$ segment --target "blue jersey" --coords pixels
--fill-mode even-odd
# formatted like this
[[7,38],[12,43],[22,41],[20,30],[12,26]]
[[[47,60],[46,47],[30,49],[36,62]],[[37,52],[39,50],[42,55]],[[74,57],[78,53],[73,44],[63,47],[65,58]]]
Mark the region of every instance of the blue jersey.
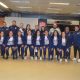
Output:
[[80,31],[75,31],[73,34],[73,45],[76,46],[80,47]]
[[17,36],[18,30],[19,32],[19,27],[15,26],[17,25],[13,25],[9,27],[9,31],[12,31],[15,37],[16,34]]

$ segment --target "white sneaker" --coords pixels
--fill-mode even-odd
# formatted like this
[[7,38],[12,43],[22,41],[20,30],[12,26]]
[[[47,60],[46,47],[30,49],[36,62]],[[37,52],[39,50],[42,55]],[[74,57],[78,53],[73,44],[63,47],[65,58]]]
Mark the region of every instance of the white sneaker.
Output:
[[54,57],[57,58],[57,55]]
[[35,60],[37,60],[37,57],[35,57]]
[[60,62],[62,62],[62,59],[60,59]]
[[50,56],[50,60],[52,58],[51,54]]
[[67,58],[66,60],[65,58],[65,62],[68,62]]
[[78,59],[79,64],[80,63],[80,59]]
[[25,56],[24,58],[26,61],[27,57],[27,56]]
[[33,60],[33,57],[31,57],[31,60]]
[[42,57],[40,57],[40,60],[42,60]]
[[73,61],[76,61],[78,59],[74,58],[73,57]]

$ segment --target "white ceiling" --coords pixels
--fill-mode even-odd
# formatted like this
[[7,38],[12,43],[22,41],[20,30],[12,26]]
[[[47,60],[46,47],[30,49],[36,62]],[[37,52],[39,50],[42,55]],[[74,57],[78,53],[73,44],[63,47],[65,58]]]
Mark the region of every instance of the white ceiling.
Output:
[[[80,13],[80,0],[0,0],[2,2],[8,6],[8,7],[14,11],[19,11],[21,12],[26,11],[31,12],[46,13],[55,13],[68,14],[69,13],[70,14],[74,13],[72,14],[76,13]],[[50,2],[57,3],[70,3],[70,5],[57,5],[49,4]],[[19,1],[21,2],[18,2]]]

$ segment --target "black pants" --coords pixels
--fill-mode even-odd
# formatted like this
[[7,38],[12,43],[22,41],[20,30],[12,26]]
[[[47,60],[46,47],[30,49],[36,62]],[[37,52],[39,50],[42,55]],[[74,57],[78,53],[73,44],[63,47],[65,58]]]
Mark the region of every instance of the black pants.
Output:
[[17,50],[16,46],[14,50],[14,46],[10,46],[6,47],[7,49],[5,51],[6,55],[6,59],[8,59],[9,53],[9,48],[11,47],[13,58],[13,59],[17,59]]
[[28,45],[25,49],[25,56],[27,56],[27,49],[29,48],[31,58],[32,57],[34,57],[34,50],[31,45]]
[[[23,60],[24,58],[24,47],[21,46],[23,45],[18,45],[18,52],[20,57],[20,54],[22,58]],[[20,48],[21,50],[21,54],[20,53]]]
[[78,57],[77,56],[77,50],[79,54],[79,59],[80,57],[80,47],[76,46],[74,46],[74,58]]
[[5,47],[1,45],[0,47],[1,53],[1,57],[2,55],[4,59],[5,49]]
[[38,57],[38,52],[40,49],[40,57],[42,57],[42,47],[37,47],[39,46],[35,47],[37,50],[37,52],[35,52],[35,56]]

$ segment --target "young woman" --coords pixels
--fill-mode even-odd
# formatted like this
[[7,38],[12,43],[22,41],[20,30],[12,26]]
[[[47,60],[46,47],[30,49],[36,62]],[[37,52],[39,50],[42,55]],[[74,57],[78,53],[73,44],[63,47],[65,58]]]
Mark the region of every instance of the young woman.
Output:
[[35,56],[35,60],[39,59],[38,58],[38,53],[40,49],[40,60],[42,60],[42,43],[43,45],[42,37],[39,30],[36,32],[36,35],[34,39],[34,43],[35,49],[34,48]]
[[[18,31],[17,40],[17,44],[19,56],[21,55],[22,58],[23,60],[24,58],[24,35],[23,37],[21,31]],[[21,54],[19,53],[21,52]]]
[[0,35],[0,45],[1,53],[1,57],[2,55],[4,59],[5,57],[5,47],[4,43],[5,37],[4,36],[4,32],[1,32]]
[[29,30],[26,35],[25,38],[25,60],[27,57],[27,49],[29,48],[31,60],[33,60],[34,56],[34,51],[33,47],[34,49],[33,44],[33,37],[31,33],[31,30]]
[[50,51],[51,54],[49,55],[49,59],[52,54],[52,56],[51,60],[53,60],[54,52],[54,48],[56,53],[57,59],[58,61],[58,53],[59,55],[58,50],[60,42],[60,37],[57,31],[56,30],[52,33],[54,34],[51,36],[51,43],[50,41],[51,47],[51,53]]
[[[71,47],[71,42],[70,44],[71,40],[70,42],[66,36],[66,33],[64,32],[62,32],[61,41],[61,49],[63,50],[65,62],[68,62],[69,48]],[[61,59],[61,61],[62,61],[62,60]]]
[[40,31],[42,35],[44,35],[45,29],[45,27],[43,25],[41,28],[41,31]]
[[5,42],[6,49],[5,47],[6,55],[6,59],[8,59],[9,53],[9,48],[11,47],[13,58],[13,59],[17,59],[17,46],[16,48],[17,43],[15,42],[17,42],[16,37],[13,36],[13,32],[11,31],[10,30],[9,35],[10,36],[6,37]]
[[47,30],[45,30],[43,38],[43,48],[44,58],[45,61],[46,57],[46,49],[48,49],[48,55],[50,51],[49,43],[50,45],[50,37]]

